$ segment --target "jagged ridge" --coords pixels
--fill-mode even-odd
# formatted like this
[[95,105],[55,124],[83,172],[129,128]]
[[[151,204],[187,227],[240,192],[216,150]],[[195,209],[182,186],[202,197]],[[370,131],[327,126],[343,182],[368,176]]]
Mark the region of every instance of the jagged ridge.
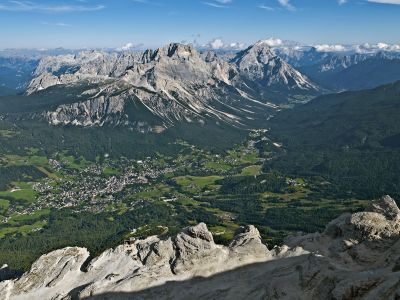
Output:
[[[128,53],[120,54],[91,51],[79,54],[45,58],[40,63],[35,73],[36,77],[30,83],[27,93],[31,94],[58,85],[73,85],[78,83],[97,84],[98,88],[92,91],[90,102],[64,105],[53,111],[48,111],[44,115],[51,124],[70,124],[88,126],[110,123],[125,123],[130,118],[120,111],[104,111],[103,107],[115,101],[123,104],[133,99],[138,100],[153,114],[163,120],[161,126],[168,127],[177,121],[193,122],[202,121],[211,118],[237,126],[242,126],[256,120],[264,119],[277,107],[275,103],[286,104],[299,99],[307,99],[319,93],[319,87],[274,54],[266,44],[259,42],[228,62],[212,53],[200,54],[191,45],[171,44],[156,50],[148,50],[143,53]],[[89,112],[88,107],[92,108]]]
[[[253,225],[239,228],[231,244],[227,247],[215,244],[212,235],[203,223],[186,229],[174,238],[163,239],[154,236],[108,250],[92,261],[82,270],[89,256],[88,250],[81,248],[67,248],[44,255],[35,262],[31,270],[18,279],[0,283],[0,293],[6,299],[68,299],[92,297],[99,299],[131,299],[135,297],[142,299],[198,299],[206,298],[225,299],[394,299],[400,295],[399,281],[400,275],[400,211],[392,197],[386,196],[378,201],[374,201],[366,211],[353,214],[345,214],[328,224],[325,232],[287,238],[285,246],[268,249],[261,241],[259,233]],[[203,279],[193,279],[200,275]]]

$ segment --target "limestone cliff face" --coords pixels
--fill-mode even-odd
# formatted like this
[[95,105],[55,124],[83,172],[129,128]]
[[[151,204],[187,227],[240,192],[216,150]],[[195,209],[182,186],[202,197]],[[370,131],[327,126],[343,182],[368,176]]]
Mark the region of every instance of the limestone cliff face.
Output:
[[312,83],[307,77],[296,70],[273,52],[273,50],[268,47],[264,41],[259,41],[247,49],[237,54],[231,61],[236,64],[241,74],[248,79],[261,85],[284,89],[289,91],[298,89],[314,91],[318,90],[317,85]]
[[[267,112],[277,108],[273,103],[278,97],[281,104],[290,102],[295,94],[317,95],[320,89],[306,77],[276,56],[267,45],[259,42],[230,61],[225,60],[214,53],[201,54],[190,45],[170,44],[156,50],[148,50],[142,53],[125,53],[121,54],[92,51],[83,52],[78,55],[69,55],[43,58],[35,72],[35,77],[31,82],[27,90],[27,95],[59,85],[68,86],[80,85],[97,86],[91,100],[93,110],[89,112],[82,107],[81,103],[70,103],[46,114],[48,121],[52,124],[71,124],[87,126],[106,124],[110,121],[122,123],[126,121],[121,116],[120,111],[106,111],[107,117],[98,104],[105,101],[114,107],[113,101],[127,103],[133,95],[150,113],[163,120],[164,126],[179,121],[192,122],[211,118],[238,126],[251,119],[260,118],[264,119]],[[87,112],[80,117],[75,114],[77,106]],[[106,98],[96,101],[99,95]],[[88,107],[87,103],[82,106]]]
[[0,294],[3,299],[205,299],[396,299],[400,296],[400,212],[393,199],[387,196],[372,204],[368,211],[352,214],[345,214],[330,223],[324,232],[287,238],[286,245],[268,250],[261,240],[258,230],[253,226],[240,227],[229,246],[222,246],[215,243],[205,224],[187,228],[175,237],[164,239],[154,236],[109,250],[86,264],[89,254],[85,248],[66,248],[52,252],[39,258],[28,272],[18,279],[0,283]]

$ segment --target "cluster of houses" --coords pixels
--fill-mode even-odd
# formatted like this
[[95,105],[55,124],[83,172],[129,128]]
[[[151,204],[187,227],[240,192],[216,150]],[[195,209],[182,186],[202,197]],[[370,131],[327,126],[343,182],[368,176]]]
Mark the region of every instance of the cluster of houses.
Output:
[[81,170],[74,169],[70,169],[63,164],[52,159],[51,165],[58,168],[61,173],[65,174],[62,179],[47,179],[39,183],[34,184],[33,187],[38,194],[37,201],[28,209],[35,210],[45,208],[51,208],[80,207],[80,210],[100,211],[111,204],[121,203],[123,199],[119,198],[119,193],[130,186],[150,184],[150,180],[159,178],[161,175],[174,170],[169,166],[157,166],[150,157],[144,161],[124,162],[119,166],[112,162],[113,168],[118,168],[118,174],[112,175],[106,175],[103,173],[104,167],[96,164],[91,165]]

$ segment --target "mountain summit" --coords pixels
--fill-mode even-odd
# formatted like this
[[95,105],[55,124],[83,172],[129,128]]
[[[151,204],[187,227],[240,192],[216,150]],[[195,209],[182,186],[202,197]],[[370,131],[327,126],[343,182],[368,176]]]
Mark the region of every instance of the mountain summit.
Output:
[[238,82],[239,86],[245,89],[249,85],[253,90],[259,92],[262,97],[269,97],[271,93],[282,97],[280,101],[284,102],[285,94],[294,96],[296,94],[318,93],[319,87],[313,83],[305,76],[291,66],[273,52],[266,41],[260,41],[245,50],[240,52],[231,61],[236,65],[240,73],[244,79],[243,82]]
[[[46,119],[52,124],[68,124],[88,126],[108,124],[127,124],[133,127],[146,127],[148,131],[156,126],[166,128],[177,122],[205,122],[209,120],[226,123],[239,127],[244,127],[267,118],[278,105],[285,105],[300,101],[306,101],[319,92],[319,88],[304,76],[274,54],[266,43],[258,42],[229,61],[211,53],[201,54],[193,46],[174,43],[155,50],[147,50],[142,53],[110,53],[95,51],[83,52],[79,54],[42,58],[26,93],[31,94],[39,92],[45,93],[48,88],[60,86],[82,87],[87,86],[83,94],[78,95],[75,103],[63,104],[56,108],[45,112]],[[78,100],[83,95],[85,100]]]

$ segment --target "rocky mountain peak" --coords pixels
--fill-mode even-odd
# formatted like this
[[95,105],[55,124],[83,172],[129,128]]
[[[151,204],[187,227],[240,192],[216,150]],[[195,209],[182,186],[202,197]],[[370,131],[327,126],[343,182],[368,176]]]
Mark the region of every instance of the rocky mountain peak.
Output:
[[164,47],[157,49],[153,54],[153,60],[158,61],[164,57],[173,58],[184,60],[187,60],[192,57],[199,56],[199,53],[196,51],[192,45],[188,45],[177,43],[170,43],[170,44]]
[[202,56],[206,62],[213,62],[217,60],[218,60],[218,55],[213,51],[207,51],[203,53],[202,52]]
[[154,53],[155,52],[151,49],[148,49],[144,51],[142,57],[142,63],[146,64],[147,63],[151,62],[154,58],[153,59]]
[[214,242],[213,237],[211,233],[208,229],[206,224],[204,223],[199,223],[198,225],[191,227],[187,228],[184,232],[193,238],[199,238],[206,241],[210,242]]
[[344,214],[338,218],[329,223],[324,233],[332,238],[337,240],[339,248],[343,243],[347,245],[361,243],[365,241],[370,241],[388,239],[400,236],[400,211],[394,200],[389,196],[385,196],[377,200],[372,201],[369,207],[363,212],[359,212],[352,214]]
[[277,58],[276,54],[275,54],[266,41],[258,41],[258,42],[244,50],[238,53],[232,61],[234,62],[243,68],[248,65],[261,64],[268,64],[271,59]]
[[384,216],[388,219],[396,222],[400,220],[400,210],[397,205],[394,199],[389,196],[390,195],[385,195],[378,201],[372,201],[370,210],[374,212],[378,213]]
[[245,85],[257,86],[263,96],[264,96],[263,90],[267,87],[279,92],[283,90],[294,92],[305,91],[309,91],[313,93],[318,93],[319,87],[313,83],[305,76],[295,69],[274,53],[267,41],[259,41],[245,50],[238,53],[235,58],[233,58],[231,62],[237,65],[242,77],[240,77],[251,81]]
[[[259,42],[240,53],[232,62],[212,52],[200,54],[192,45],[172,43],[156,50],[147,50],[142,53],[112,53],[97,51],[86,51],[78,54],[44,58],[40,63],[36,71],[36,76],[30,83],[26,94],[31,94],[57,85],[88,87],[87,93],[83,93],[85,100],[64,104],[43,113],[49,123],[55,125],[100,126],[111,124],[137,127],[137,123],[144,124],[147,132],[158,126],[167,127],[178,121],[195,122],[203,122],[211,117],[235,126],[243,126],[257,121],[258,116],[264,117],[266,110],[276,109],[275,101],[286,103],[293,101],[297,97],[308,100],[319,92],[318,88],[304,76],[274,54],[267,43]],[[144,116],[142,113],[127,115],[125,108],[133,100],[141,103],[140,107],[150,112],[146,117],[152,115],[156,118],[136,120],[136,115]]]

